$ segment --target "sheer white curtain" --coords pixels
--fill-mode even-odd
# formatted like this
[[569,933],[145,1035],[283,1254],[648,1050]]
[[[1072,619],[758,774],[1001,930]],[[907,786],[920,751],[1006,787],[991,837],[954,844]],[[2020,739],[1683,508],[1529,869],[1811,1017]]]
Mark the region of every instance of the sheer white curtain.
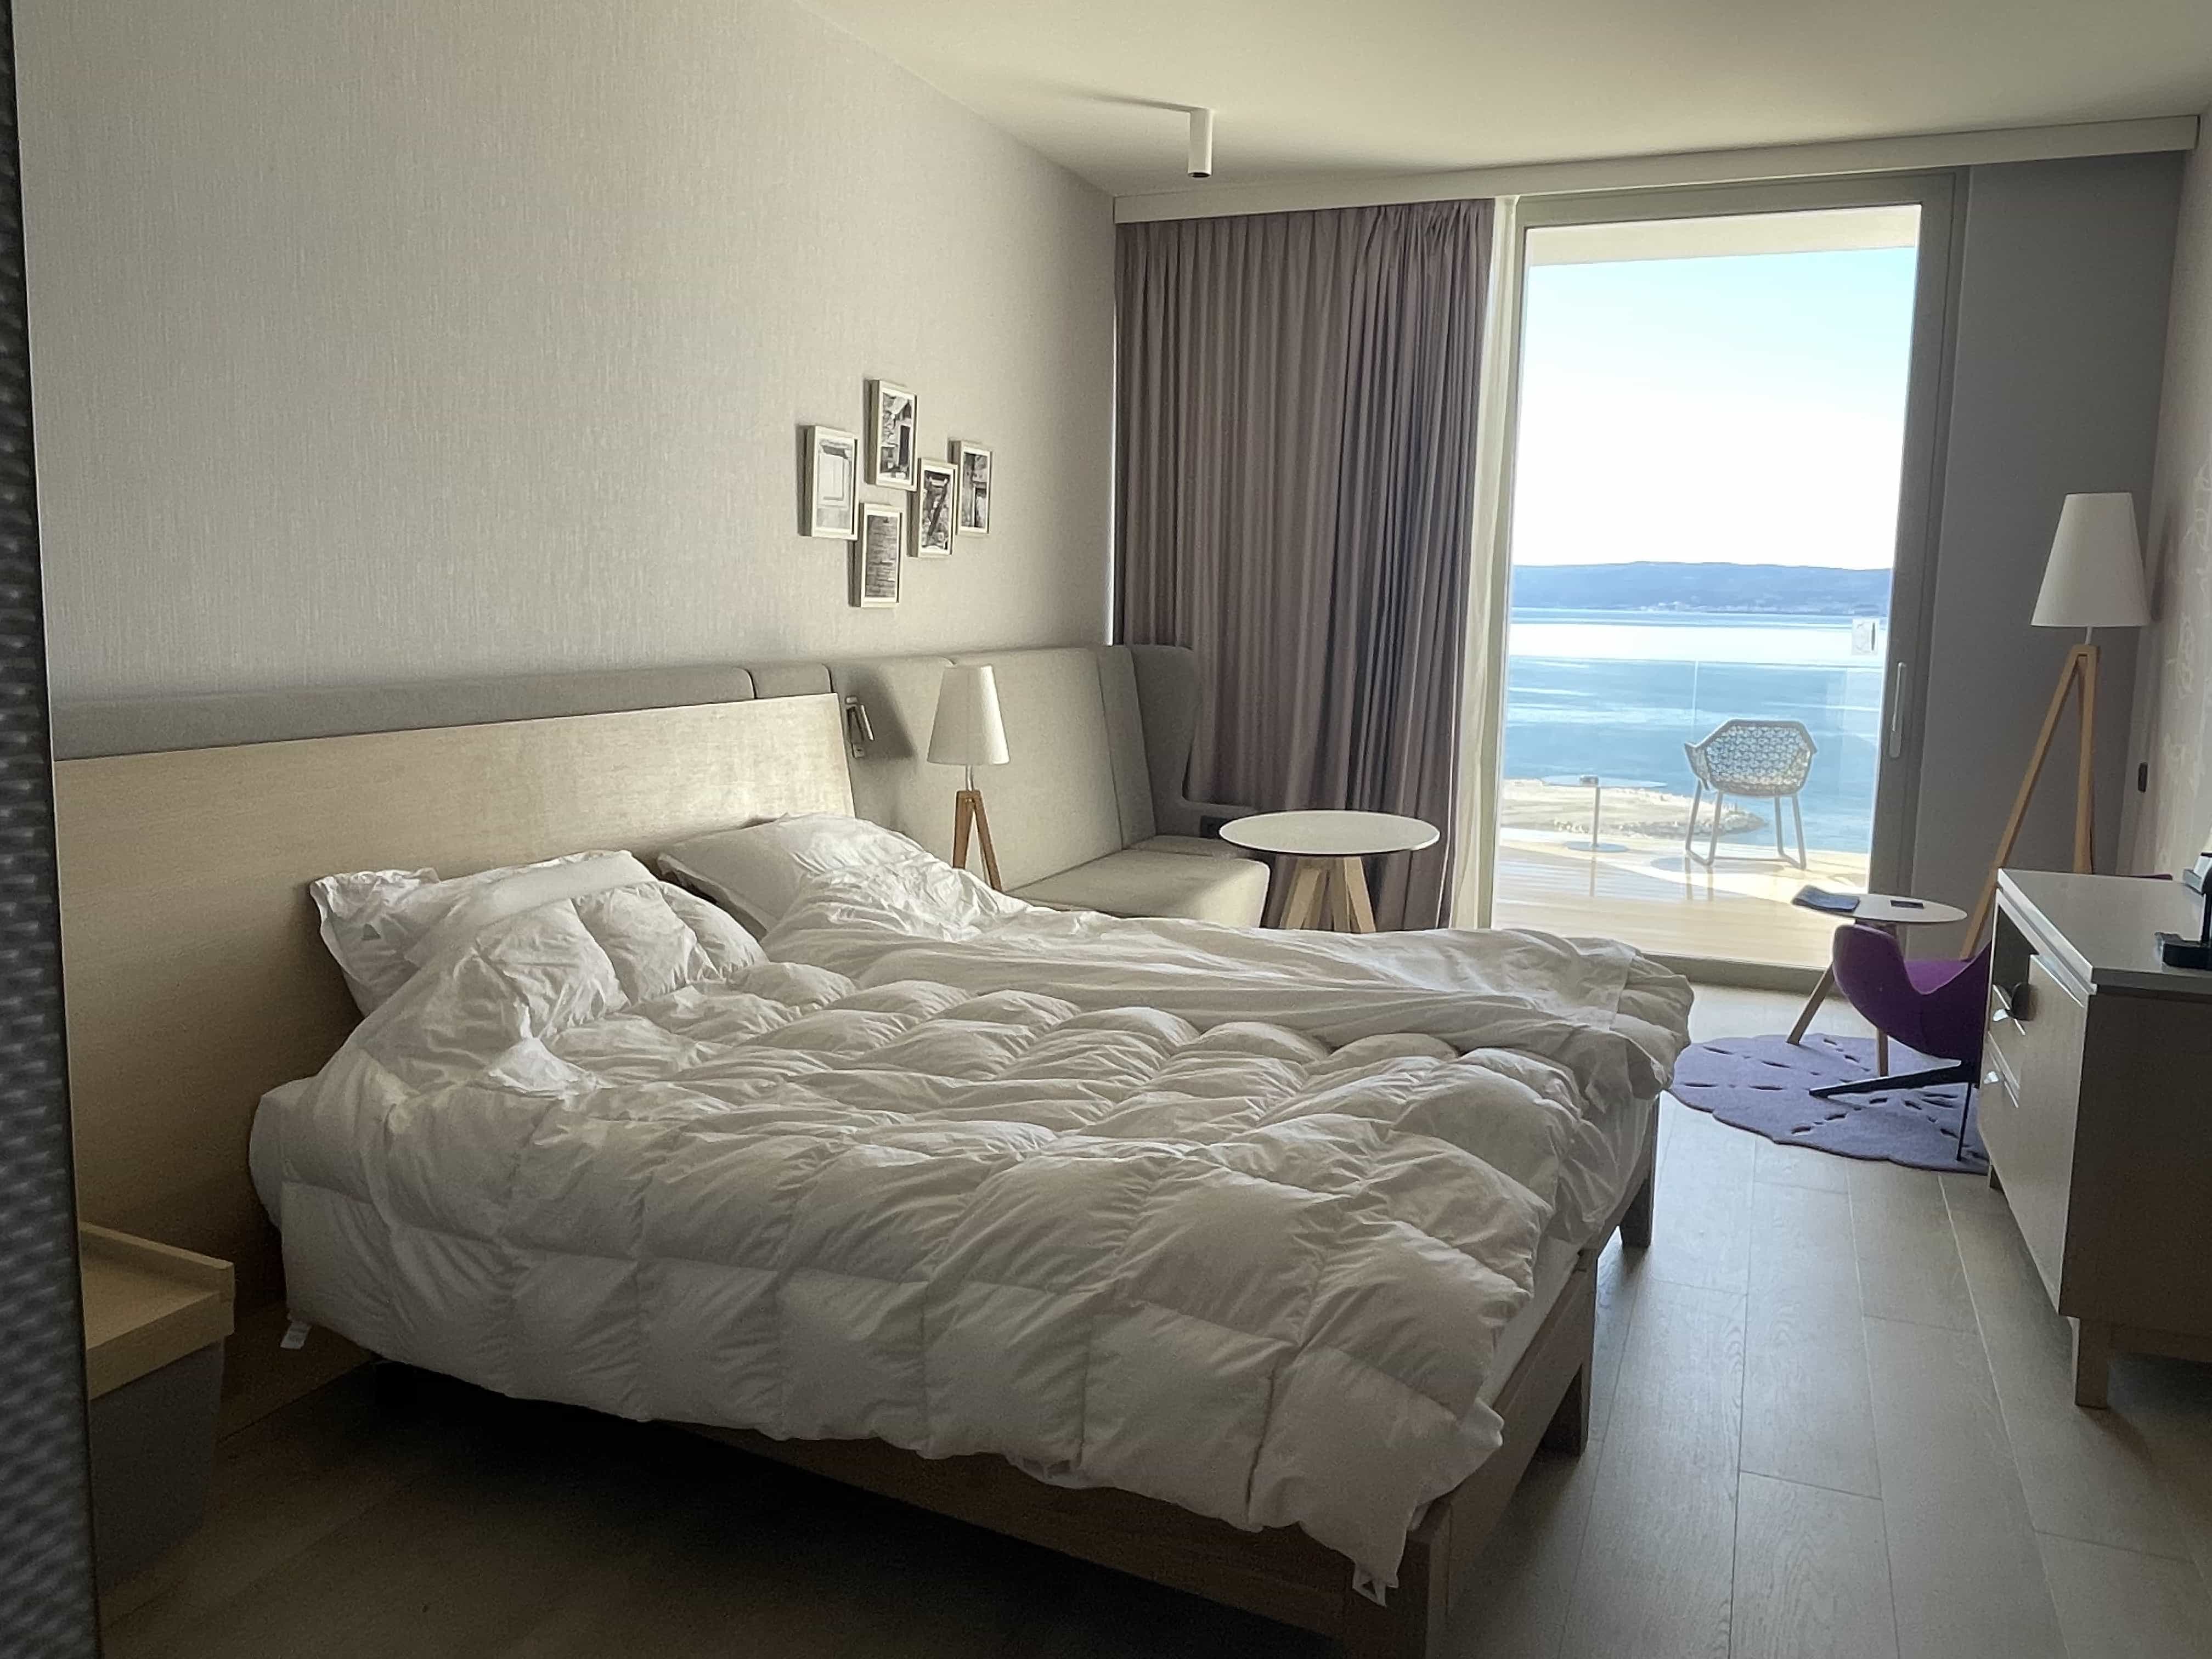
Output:
[[1458,858],[1446,920],[1454,927],[1486,927],[1491,921],[1503,713],[1506,631],[1510,578],[1511,446],[1517,402],[1517,349],[1522,276],[1518,198],[1499,198],[1493,205],[1489,288],[1483,326],[1483,377],[1478,408],[1474,544],[1470,565],[1460,729],[1462,745],[1455,806]]

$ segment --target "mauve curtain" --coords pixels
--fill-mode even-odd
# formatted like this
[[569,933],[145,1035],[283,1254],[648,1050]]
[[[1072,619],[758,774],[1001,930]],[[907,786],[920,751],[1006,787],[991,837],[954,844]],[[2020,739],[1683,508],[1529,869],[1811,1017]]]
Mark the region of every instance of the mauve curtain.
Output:
[[1428,853],[1385,860],[1374,902],[1383,927],[1436,927],[1446,915],[1452,884],[1464,644],[1475,527],[1476,424],[1491,204],[1469,201],[1126,225],[1118,233],[1117,625],[1122,641],[1193,647],[1212,696],[1192,759],[1196,793],[1272,810],[1328,807],[1405,813],[1436,825],[1444,839]]

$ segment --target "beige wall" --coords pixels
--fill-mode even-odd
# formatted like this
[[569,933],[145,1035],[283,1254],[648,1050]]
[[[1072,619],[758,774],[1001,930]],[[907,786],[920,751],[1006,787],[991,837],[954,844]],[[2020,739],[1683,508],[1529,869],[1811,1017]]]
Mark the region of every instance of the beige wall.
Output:
[[[1085,641],[1105,636],[1113,264],[1109,202],[789,0],[19,0],[17,14],[37,431],[54,690],[62,698]],[[995,532],[945,563],[907,562],[907,599],[894,611],[848,609],[844,545],[796,534],[798,427],[816,421],[858,428],[871,374],[918,390],[924,453],[961,436],[996,447]]]
[[[2005,164],[1971,169],[1954,335],[1911,891],[1969,908],[1976,902],[2068,650],[2080,635],[2029,623],[2064,495],[2124,490],[2148,499],[2157,422],[2180,162],[2163,154]],[[2110,871],[2118,853],[2134,641],[2122,630],[2103,630],[2096,793],[2098,868]],[[2065,869],[2070,861],[2075,728],[2068,722],[2010,861],[2024,868]]]
[[2148,793],[2130,795],[2130,866],[2136,872],[2179,872],[2212,843],[2212,152],[2201,148],[2191,156],[2186,173],[2172,288],[2156,475],[2145,528],[2146,552],[2152,568],[2154,624],[2142,641],[2133,763],[2148,762]]

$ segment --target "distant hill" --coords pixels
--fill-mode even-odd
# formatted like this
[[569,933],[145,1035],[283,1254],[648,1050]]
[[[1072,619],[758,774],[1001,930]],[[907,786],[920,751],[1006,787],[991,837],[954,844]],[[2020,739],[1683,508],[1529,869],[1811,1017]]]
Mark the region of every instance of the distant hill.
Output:
[[1728,612],[1784,615],[1880,616],[1887,614],[1890,571],[1766,564],[1653,562],[1521,567],[1514,574],[1511,599],[1514,611],[1615,611],[1672,612]]

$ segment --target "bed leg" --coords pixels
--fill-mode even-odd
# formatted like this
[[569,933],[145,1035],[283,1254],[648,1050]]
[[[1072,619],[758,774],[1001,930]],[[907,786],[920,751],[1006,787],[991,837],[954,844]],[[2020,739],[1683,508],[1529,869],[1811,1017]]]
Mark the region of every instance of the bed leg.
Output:
[[1546,1450],[1579,1455],[1589,1443],[1590,1418],[1589,1366],[1587,1360],[1571,1380],[1539,1443]]
[[1645,1179],[1623,1214],[1620,1227],[1620,1235],[1624,1246],[1639,1249],[1648,1248],[1652,1240],[1656,1194],[1656,1169]]
[[1337,1632],[1342,1659],[1444,1659],[1449,1610],[1449,1553],[1445,1534],[1425,1528],[1410,1536],[1399,1570],[1399,1584],[1389,1592],[1387,1604],[1379,1607],[1354,1593],[1347,1593],[1346,1617]]

